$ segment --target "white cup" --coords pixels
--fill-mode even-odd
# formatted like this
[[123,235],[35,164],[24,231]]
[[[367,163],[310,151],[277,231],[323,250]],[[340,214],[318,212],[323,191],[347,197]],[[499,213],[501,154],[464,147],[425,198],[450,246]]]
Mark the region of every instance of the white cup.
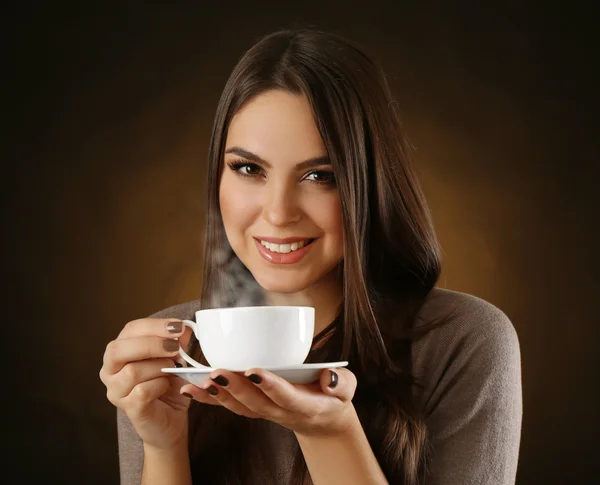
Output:
[[[192,328],[206,359],[211,367],[242,371],[255,367],[283,367],[303,364],[311,348],[314,330],[314,308],[297,306],[257,306],[208,309],[195,312],[196,322],[183,320],[184,325]],[[180,347],[180,355],[193,367],[206,367],[193,359]]]

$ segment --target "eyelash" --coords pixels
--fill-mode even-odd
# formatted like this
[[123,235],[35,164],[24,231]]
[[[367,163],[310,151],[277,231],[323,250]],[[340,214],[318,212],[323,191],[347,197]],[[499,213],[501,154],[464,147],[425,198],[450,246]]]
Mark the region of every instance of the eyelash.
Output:
[[[261,175],[260,173],[250,174],[242,172],[243,167],[250,167],[264,172],[260,166],[254,163],[241,160],[236,160],[227,163],[231,170],[240,176],[243,177],[253,178]],[[333,172],[326,170],[314,170],[305,175],[305,178],[310,175],[317,174],[326,176],[328,180],[320,181],[308,179],[306,180],[312,183],[325,186],[331,186],[335,185],[335,180]]]

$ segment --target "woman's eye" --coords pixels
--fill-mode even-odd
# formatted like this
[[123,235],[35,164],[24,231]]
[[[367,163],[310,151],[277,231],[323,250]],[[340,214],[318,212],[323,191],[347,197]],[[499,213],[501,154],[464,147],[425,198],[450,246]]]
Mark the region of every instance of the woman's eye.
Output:
[[229,164],[230,168],[235,172],[243,176],[256,176],[261,174],[262,170],[259,166],[253,163],[243,162],[233,162]]
[[256,165],[250,164],[246,164],[241,167],[240,168],[241,173],[242,172],[246,175],[256,175],[260,174],[261,168]]
[[322,184],[335,184],[335,178],[333,172],[322,170],[317,170],[319,171],[314,171],[308,174],[305,178],[310,181]]

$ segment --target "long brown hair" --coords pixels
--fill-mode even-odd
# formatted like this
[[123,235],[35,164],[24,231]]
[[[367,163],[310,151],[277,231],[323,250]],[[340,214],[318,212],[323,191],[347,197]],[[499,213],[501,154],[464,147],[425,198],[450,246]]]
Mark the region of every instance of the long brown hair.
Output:
[[[441,267],[440,252],[427,205],[409,158],[409,151],[386,79],[380,67],[356,45],[340,36],[313,30],[284,30],[265,36],[239,60],[227,82],[218,105],[210,143],[207,192],[207,210],[202,297],[203,308],[239,304],[241,289],[254,288],[250,300],[261,293],[251,282],[251,278],[226,241],[219,206],[219,187],[229,122],[240,108],[262,92],[275,89],[304,95],[309,103],[332,165],[341,201],[345,237],[344,258],[341,267],[344,297],[338,318],[316,338],[309,360],[348,360],[359,382],[353,402],[374,453],[390,483],[417,484],[423,463],[426,429],[412,393],[415,382],[411,375],[411,344],[416,314],[438,279]],[[256,446],[266,435],[267,422],[244,418],[219,408],[194,403],[190,411],[190,450],[193,474],[201,483],[222,484],[259,484],[255,469],[261,468],[261,485],[275,468],[275,451],[266,441]],[[311,483],[300,450],[296,447],[293,480],[297,483]]]

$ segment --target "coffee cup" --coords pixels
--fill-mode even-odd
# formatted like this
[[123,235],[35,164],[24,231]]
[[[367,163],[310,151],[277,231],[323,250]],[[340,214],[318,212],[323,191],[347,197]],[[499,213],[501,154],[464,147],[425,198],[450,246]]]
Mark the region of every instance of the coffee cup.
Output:
[[[303,364],[311,348],[314,330],[314,308],[298,306],[255,306],[205,309],[195,312],[195,321],[183,320],[184,324],[193,330],[205,357],[211,367],[242,371],[255,367],[291,367]],[[180,355],[193,367],[206,367],[196,361],[180,348]]]

